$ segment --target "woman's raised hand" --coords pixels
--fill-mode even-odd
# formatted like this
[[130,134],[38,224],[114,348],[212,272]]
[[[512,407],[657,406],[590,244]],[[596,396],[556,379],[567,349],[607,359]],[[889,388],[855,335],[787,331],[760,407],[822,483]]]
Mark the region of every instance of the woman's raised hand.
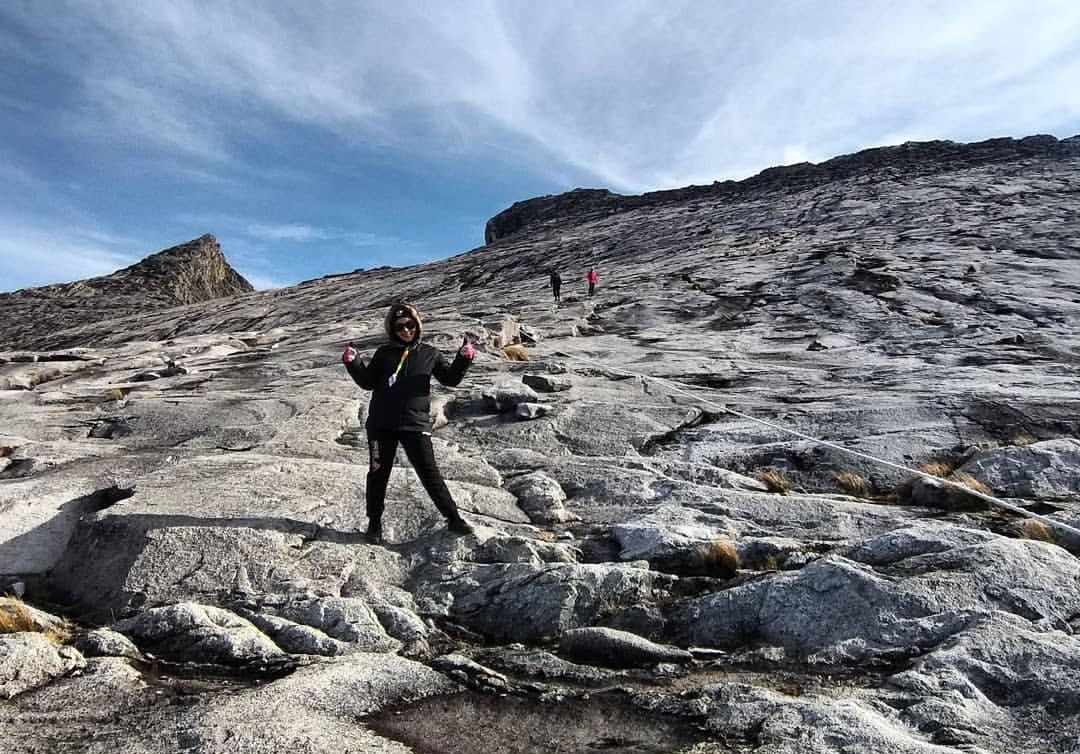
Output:
[[463,339],[463,343],[458,352],[460,356],[470,361],[474,359],[476,354],[476,350],[472,343],[471,343],[466,335]]

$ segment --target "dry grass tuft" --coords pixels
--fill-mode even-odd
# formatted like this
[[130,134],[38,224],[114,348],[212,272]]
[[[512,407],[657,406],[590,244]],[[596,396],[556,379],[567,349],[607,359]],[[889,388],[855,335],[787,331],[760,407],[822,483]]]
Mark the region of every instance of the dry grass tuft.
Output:
[[[981,498],[949,484],[946,491],[948,507],[954,510],[979,510],[989,508],[989,503]],[[965,472],[957,472],[949,477],[949,481],[959,484],[968,489],[983,494],[990,494],[991,490],[987,485],[970,474]]]
[[36,631],[41,630],[32,613],[26,604],[16,597],[5,597],[0,599],[0,634]]
[[726,538],[720,538],[709,543],[702,545],[695,550],[690,559],[690,566],[695,574],[727,579],[733,577],[739,568],[740,562],[738,552],[733,541]]
[[1045,523],[1035,519],[1024,519],[1016,527],[1018,537],[1025,539],[1037,540],[1057,544],[1060,540],[1059,533]]
[[41,621],[34,613],[22,600],[16,597],[0,597],[0,634],[27,632],[34,632],[39,633],[54,644],[63,644],[70,640],[73,633],[73,625],[69,620],[49,621]]
[[113,387],[107,393],[107,398],[116,402],[122,402],[130,392],[130,388]]
[[944,460],[934,460],[922,464],[918,469],[926,474],[942,478],[946,478],[950,476],[955,469],[955,463]]
[[782,560],[779,555],[769,555],[764,561],[762,565],[762,570],[771,572],[775,572],[781,570]]
[[70,621],[65,619],[58,623],[51,624],[42,631],[43,635],[51,642],[58,645],[66,644],[72,638],[74,631],[74,624]]
[[782,472],[772,468],[760,470],[754,476],[764,484],[770,492],[782,494],[786,494],[790,492],[791,486],[790,482]]
[[527,349],[521,345],[514,344],[503,347],[503,352],[508,361],[529,361],[529,355]]
[[834,475],[834,479],[841,488],[849,495],[862,498],[868,497],[870,493],[870,486],[868,481],[860,475],[849,472],[843,472]]
[[1038,441],[1033,435],[1025,432],[1019,432],[1010,439],[1011,445],[1023,447],[1030,445]]
[[970,489],[983,494],[990,494],[991,490],[987,485],[977,478],[966,472],[957,472],[950,477],[950,481],[958,483]]

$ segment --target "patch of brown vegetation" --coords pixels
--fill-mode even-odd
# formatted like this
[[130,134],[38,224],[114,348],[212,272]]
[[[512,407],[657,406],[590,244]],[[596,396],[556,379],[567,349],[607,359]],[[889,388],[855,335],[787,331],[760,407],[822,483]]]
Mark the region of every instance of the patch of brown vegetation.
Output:
[[944,479],[950,476],[956,468],[953,462],[945,460],[934,460],[923,463],[919,468],[920,471],[926,474]]
[[40,630],[37,623],[28,607],[20,599],[13,597],[0,598],[0,634],[16,633]]
[[1019,538],[1043,541],[1056,544],[1060,541],[1059,533],[1046,524],[1038,520],[1029,518],[1020,521],[1016,528],[1017,535]]
[[775,572],[781,570],[782,560],[779,555],[769,555],[764,561],[762,565],[762,570],[771,572]]
[[971,494],[963,489],[956,486],[958,484],[969,490],[986,495],[990,494],[991,490],[987,485],[967,472],[958,472],[951,475],[947,481],[954,483],[947,486],[947,500],[949,508],[955,510],[979,510],[988,508],[989,503],[976,495]]
[[740,562],[738,552],[733,541],[727,538],[720,538],[696,548],[689,561],[690,567],[695,574],[726,579],[733,577],[739,568]]
[[775,469],[770,468],[757,471],[754,476],[764,484],[770,492],[781,494],[786,494],[790,492],[791,488],[790,482],[782,472]]
[[27,632],[35,632],[41,634],[54,644],[63,644],[71,638],[73,630],[72,624],[68,620],[50,621],[41,621],[23,601],[16,597],[0,597],[0,634]]
[[514,344],[503,347],[503,352],[508,361],[529,361],[529,355],[527,349],[521,345]]
[[864,498],[869,496],[870,492],[870,484],[865,478],[857,474],[849,472],[842,472],[834,475],[834,479],[841,488],[848,494],[852,496]]
[[1019,432],[1009,439],[1011,445],[1023,447],[1034,443],[1038,441],[1033,435],[1025,432]]

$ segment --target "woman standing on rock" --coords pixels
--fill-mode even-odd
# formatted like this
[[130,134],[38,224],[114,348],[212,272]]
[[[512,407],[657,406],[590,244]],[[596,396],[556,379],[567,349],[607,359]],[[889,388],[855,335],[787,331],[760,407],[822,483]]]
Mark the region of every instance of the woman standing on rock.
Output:
[[590,267],[586,276],[586,278],[588,285],[588,294],[590,297],[594,295],[596,286],[598,282],[598,275],[594,267]]
[[466,339],[450,366],[436,347],[421,343],[422,326],[418,311],[406,302],[392,305],[386,319],[386,330],[390,342],[376,349],[369,364],[365,364],[351,344],[344,351],[342,359],[350,375],[359,386],[372,392],[366,423],[370,462],[366,485],[367,539],[371,544],[382,544],[382,520],[386,491],[398,444],[402,445],[410,462],[435,505],[447,520],[449,530],[458,534],[471,534],[473,528],[462,518],[435,462],[431,439],[430,380],[433,375],[444,385],[453,386],[459,384],[475,355],[475,349]]

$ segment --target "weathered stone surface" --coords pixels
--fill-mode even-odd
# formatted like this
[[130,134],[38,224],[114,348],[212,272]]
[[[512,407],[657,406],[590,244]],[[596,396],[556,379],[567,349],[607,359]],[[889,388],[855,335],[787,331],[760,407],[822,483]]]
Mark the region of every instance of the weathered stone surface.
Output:
[[813,562],[797,572],[778,574],[715,594],[689,600],[671,614],[671,627],[683,642],[728,648],[755,639],[801,654],[814,654],[819,662],[861,660],[935,645],[967,626],[972,611],[1008,611],[1049,627],[1064,626],[1080,609],[1080,596],[1074,588],[1080,578],[1080,562],[1058,547],[1042,543],[991,539],[982,543],[910,556],[894,562],[891,571],[881,574],[833,555]]
[[414,611],[382,601],[378,601],[373,604],[372,608],[388,635],[401,642],[403,646],[403,652],[408,655],[421,655],[429,653],[428,638],[428,629],[424,622]]
[[[1079,725],[1074,712],[1080,708],[1080,684],[1077,673],[1080,644],[1073,635],[1055,631],[1034,631],[1030,623],[1013,615],[994,612],[972,623],[967,631],[952,638],[913,663],[912,668],[889,678],[889,685],[912,693],[920,701],[903,711],[903,718],[916,729],[947,732],[951,736],[959,735],[958,741],[982,739],[988,733],[1018,746],[1065,751],[1074,744]],[[1064,726],[1041,730],[1016,723],[1019,718],[1039,719],[1039,711],[1050,707],[1067,714]]]
[[474,554],[474,561],[482,563],[528,563],[539,566],[545,563],[572,563],[577,562],[579,555],[573,548],[565,544],[548,542],[521,536],[507,536],[495,535],[485,539],[477,548]]
[[314,627],[333,638],[352,644],[365,651],[396,651],[401,645],[389,636],[374,611],[365,600],[357,598],[321,597],[300,597],[283,606],[281,611],[284,617],[299,623]]
[[514,411],[521,404],[534,402],[538,400],[536,392],[526,385],[520,382],[507,381],[498,384],[483,392],[483,399],[491,410],[498,412]]
[[133,617],[117,622],[112,628],[129,637],[151,652],[176,659],[242,665],[281,658],[284,654],[273,642],[248,621],[229,611],[217,607],[190,603],[182,603],[159,608],[152,608]]
[[0,698],[9,698],[40,686],[86,663],[80,652],[71,647],[59,646],[38,632],[20,632],[0,635]]
[[568,378],[546,374],[539,374],[527,373],[522,376],[522,382],[529,387],[538,392],[547,393],[556,393],[568,390],[572,387],[572,382]]
[[536,471],[509,479],[506,484],[507,489],[517,497],[518,504],[532,522],[540,524],[566,522],[574,518],[565,508],[566,495],[556,479],[541,471]]
[[102,627],[90,631],[82,632],[74,636],[71,643],[77,649],[86,657],[111,657],[126,658],[140,661],[145,660],[145,656],[132,641],[122,634],[109,628]]
[[688,564],[696,551],[715,542],[719,538],[732,536],[730,531],[699,523],[695,512],[679,506],[666,506],[660,505],[651,513],[632,522],[613,526],[612,535],[621,548],[619,558],[625,561],[646,560],[660,568],[675,567]]
[[334,656],[345,653],[349,648],[349,644],[331,637],[319,629],[275,616],[244,609],[236,609],[238,614],[271,638],[278,647],[291,654]]
[[1019,447],[1000,448],[980,453],[964,464],[959,470],[970,474],[989,486],[995,494],[1006,497],[1046,500],[1074,500],[1080,492],[1080,439],[1062,438]]
[[583,663],[613,667],[632,667],[652,665],[664,662],[684,663],[693,660],[693,655],[684,649],[656,643],[626,631],[600,627],[585,627],[565,631],[560,637],[559,649],[571,658]]
[[519,419],[528,420],[532,420],[537,419],[547,414],[548,410],[543,404],[533,403],[518,403],[515,409],[515,414]]
[[502,669],[519,677],[531,678],[540,681],[561,681],[577,686],[600,686],[613,684],[617,678],[614,670],[571,662],[545,650],[529,649],[521,645],[510,645],[494,651],[479,650],[476,654],[479,659],[489,666]]
[[[559,637],[566,630],[594,624],[601,616],[616,622],[620,614],[655,603],[672,583],[671,577],[638,568],[614,565],[546,565],[539,568],[529,565],[509,564],[476,567],[442,588],[450,590],[454,598],[448,614],[472,629],[498,641],[534,643],[543,639]],[[659,615],[651,618],[653,630],[659,627]]]
[[140,311],[165,308],[182,304],[191,304],[253,291],[253,287],[228,264],[216,239],[209,234],[189,242],[162,251],[111,275],[70,283],[22,290],[12,293],[0,293],[0,311],[6,324],[0,339],[0,348],[7,350],[23,348],[34,349],[55,347],[44,345],[43,336],[53,343],[63,343],[67,332],[76,327]]

